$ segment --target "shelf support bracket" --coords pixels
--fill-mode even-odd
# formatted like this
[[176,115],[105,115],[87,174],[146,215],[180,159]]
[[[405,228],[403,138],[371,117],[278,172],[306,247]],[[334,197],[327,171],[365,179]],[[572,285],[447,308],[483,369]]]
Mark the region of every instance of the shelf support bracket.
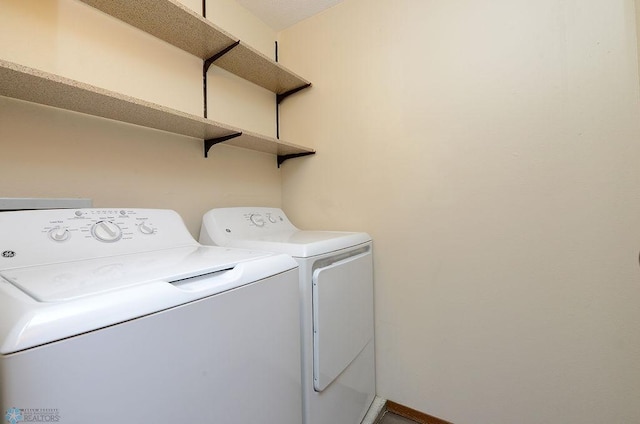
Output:
[[280,168],[280,167],[284,161],[295,158],[302,157],[315,154],[315,152],[305,152],[303,153],[292,154],[284,155],[278,155],[277,158],[277,167]]
[[287,97],[311,86],[311,82],[302,86],[293,89],[281,94],[276,94],[276,138],[279,139],[280,137],[280,120],[279,107],[281,102]]
[[204,140],[204,157],[206,158],[208,157],[208,153],[211,147],[217,144],[224,142],[242,135],[242,132],[238,132],[240,133],[236,133],[224,136]]
[[[208,59],[204,60],[203,65],[203,114],[206,119],[208,117],[207,112],[207,73],[211,65],[217,60],[223,56],[241,43],[239,39],[238,41],[225,48]],[[203,5],[204,8],[204,2]]]
[[217,60],[219,59],[234,48],[238,46],[240,44],[240,40],[239,40],[234,43],[230,45],[214,55],[204,61],[204,72],[206,73],[211,65]]
[[311,82],[302,86],[293,89],[281,94],[277,94],[276,97],[276,101],[278,105],[287,97],[298,92],[311,86]]

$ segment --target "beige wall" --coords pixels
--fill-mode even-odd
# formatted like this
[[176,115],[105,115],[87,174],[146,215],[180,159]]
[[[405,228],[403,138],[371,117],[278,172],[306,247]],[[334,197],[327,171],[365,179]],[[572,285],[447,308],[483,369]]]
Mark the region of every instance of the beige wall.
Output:
[[[202,141],[58,110],[0,97],[0,197],[92,197],[95,207],[146,207],[175,209],[183,216],[191,232],[197,236],[202,214],[211,207],[263,204],[279,206],[281,201],[281,179],[274,156],[221,145],[212,147],[209,160],[204,158]],[[201,60],[79,2],[66,0],[0,0],[0,58],[54,73],[201,116],[203,108]],[[275,119],[273,93],[266,103],[264,90],[230,75],[231,89],[213,75],[210,90],[210,118],[272,135]],[[239,30],[244,39],[260,40],[266,38],[271,45],[276,34],[244,20],[241,10],[232,16],[224,16],[228,31]],[[231,0],[209,1],[211,17],[218,6],[230,9]],[[201,5],[199,0],[185,0],[185,4],[196,9]],[[242,103],[253,105],[249,113],[241,107]],[[225,108],[225,99],[235,107]],[[213,66],[211,74],[222,73]]]
[[[347,1],[280,34],[280,61],[314,83],[314,87],[283,102],[282,138],[317,147],[317,156],[287,162],[283,167],[283,192],[274,156],[216,145],[206,161],[199,141],[0,97],[0,197],[91,197],[97,206],[176,208],[196,236],[202,213],[211,207],[258,204],[284,207],[301,227],[369,231],[376,245],[376,309],[379,394],[457,423],[640,423],[640,367],[638,235],[640,227],[637,45],[632,0],[544,1],[401,0]],[[64,0],[0,0],[0,57],[189,112],[201,113],[201,61],[77,2]],[[273,133],[272,97],[214,69],[211,117],[268,134]],[[221,26],[269,55],[272,34],[228,0],[216,0],[208,9],[221,13]],[[196,10],[200,1],[184,0]]]
[[640,224],[640,134],[634,0],[496,0],[481,2],[470,0],[348,0],[279,34],[282,62],[314,82],[314,87],[283,102],[282,136],[315,145],[317,156],[288,162],[283,170],[283,206],[300,227],[370,231],[375,241],[376,315],[378,394],[458,424],[568,423],[640,423],[640,270],[638,263]]

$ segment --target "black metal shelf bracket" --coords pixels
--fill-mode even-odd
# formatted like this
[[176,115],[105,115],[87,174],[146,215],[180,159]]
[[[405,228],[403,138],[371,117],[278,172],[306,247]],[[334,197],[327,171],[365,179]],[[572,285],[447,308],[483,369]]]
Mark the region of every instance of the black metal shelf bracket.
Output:
[[203,65],[203,101],[204,117],[207,118],[207,73],[211,65],[217,60],[223,56],[241,43],[239,39],[238,41],[225,48],[208,59],[204,60]]
[[209,67],[217,60],[239,45],[240,44],[240,40],[239,40],[234,43],[230,45],[214,55],[204,61],[204,68],[205,72],[208,71]]
[[306,152],[302,153],[284,155],[278,155],[277,158],[277,165],[279,169],[280,167],[284,161],[295,158],[302,157],[315,154],[315,152]]
[[[309,83],[280,94],[276,94],[276,138],[279,139],[280,137],[280,125],[279,106],[282,101],[287,97],[311,86],[311,83]],[[279,56],[279,46],[277,40],[275,43],[275,61],[277,64]],[[278,158],[278,167],[280,167],[281,161],[280,162],[280,155]],[[283,161],[287,159],[283,159]]]
[[311,86],[311,83],[309,83],[304,85],[280,94],[276,94],[276,138],[279,139],[280,137],[280,120],[279,107],[281,102],[287,97],[298,92]]
[[278,94],[276,96],[276,103],[279,105],[283,100],[289,96],[298,92],[311,86],[311,82],[302,86],[295,88],[284,93]]
[[217,144],[224,142],[242,135],[242,132],[238,132],[240,133],[236,133],[224,136],[204,140],[204,157],[206,158],[208,157],[208,153],[211,147]]

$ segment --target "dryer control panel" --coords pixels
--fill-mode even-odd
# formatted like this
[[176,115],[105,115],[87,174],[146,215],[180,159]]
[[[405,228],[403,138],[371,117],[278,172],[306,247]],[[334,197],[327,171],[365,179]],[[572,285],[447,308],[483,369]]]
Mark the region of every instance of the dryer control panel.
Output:
[[274,210],[272,211],[253,211],[244,213],[243,216],[249,223],[254,225],[258,227],[269,227],[275,224],[282,224],[281,227],[287,225],[288,221],[282,211],[278,212]]
[[370,242],[371,238],[368,234],[360,232],[320,231],[307,231],[301,230],[292,224],[282,210],[277,208],[255,207],[239,207],[235,208],[223,208],[209,210],[203,217],[199,241],[203,244],[241,248],[256,249],[273,252],[284,253],[297,257],[308,257],[325,253]]
[[212,231],[220,232],[219,236],[223,238],[244,239],[254,239],[284,232],[295,232],[300,231],[289,220],[283,211],[277,208],[257,207],[238,207],[234,208],[228,208],[214,209],[205,214],[203,221],[203,232],[205,227]]
[[0,213],[0,234],[4,234],[0,241],[0,269],[69,260],[77,260],[117,254],[125,254],[141,252],[196,243],[178,214],[172,210],[87,208],[81,209],[39,210],[7,212]]

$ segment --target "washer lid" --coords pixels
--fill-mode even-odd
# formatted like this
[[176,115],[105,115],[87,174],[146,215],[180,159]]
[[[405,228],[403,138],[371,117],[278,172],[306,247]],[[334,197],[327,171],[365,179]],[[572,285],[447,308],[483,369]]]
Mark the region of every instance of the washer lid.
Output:
[[323,254],[351,247],[371,241],[371,237],[366,233],[319,231],[309,231],[294,230],[267,234],[261,237],[253,239],[245,238],[227,238],[225,241],[229,247],[236,247],[261,250],[278,253],[283,253],[300,258],[305,258]]
[[123,255],[29,267],[17,268],[1,271],[0,276],[14,285],[37,301],[44,302],[53,302],[66,301],[106,292],[115,291],[153,281],[173,282],[188,278],[234,268],[238,263],[267,256],[265,253],[205,246],[194,245],[149,252]]

